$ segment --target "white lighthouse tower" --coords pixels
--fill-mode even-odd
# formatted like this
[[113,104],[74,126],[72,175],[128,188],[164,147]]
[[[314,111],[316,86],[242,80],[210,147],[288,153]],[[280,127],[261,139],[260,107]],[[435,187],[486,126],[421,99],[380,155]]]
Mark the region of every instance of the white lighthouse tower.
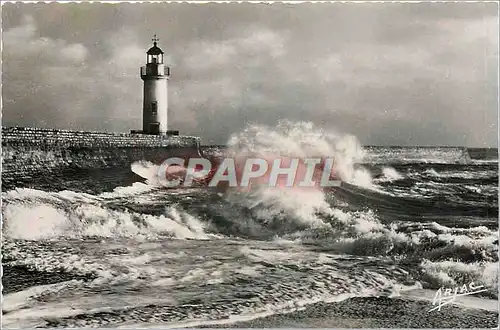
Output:
[[164,64],[163,57],[164,52],[157,46],[158,39],[155,34],[153,40],[153,46],[147,52],[147,61],[146,65],[141,67],[141,78],[144,82],[143,107],[143,127],[142,134],[166,135],[168,130],[167,126],[168,120],[168,94],[167,85],[170,74],[170,68]]

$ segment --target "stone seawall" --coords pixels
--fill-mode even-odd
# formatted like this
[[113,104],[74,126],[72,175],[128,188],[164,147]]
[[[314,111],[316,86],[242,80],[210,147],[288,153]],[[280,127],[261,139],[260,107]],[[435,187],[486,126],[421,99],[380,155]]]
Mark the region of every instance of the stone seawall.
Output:
[[86,169],[120,167],[126,167],[136,161],[145,160],[158,163],[169,157],[191,155],[195,152],[199,152],[200,138],[188,136],[162,136],[135,134],[61,130],[19,127],[2,127],[2,183],[8,186],[15,185],[15,183],[28,181],[35,176],[53,174],[66,169]]

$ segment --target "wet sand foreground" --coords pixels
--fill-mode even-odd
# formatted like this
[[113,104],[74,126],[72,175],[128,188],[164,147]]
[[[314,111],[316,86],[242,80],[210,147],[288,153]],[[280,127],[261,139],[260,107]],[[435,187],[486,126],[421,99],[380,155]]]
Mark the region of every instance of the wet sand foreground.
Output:
[[334,303],[319,303],[308,306],[303,310],[287,314],[274,315],[253,320],[210,327],[218,327],[225,328],[229,327],[246,328],[294,328],[298,327],[307,328],[432,328],[498,328],[498,312],[479,309],[466,308],[453,305],[443,306],[441,310],[428,311],[434,306],[429,302],[404,298],[368,297],[366,298],[353,298]]

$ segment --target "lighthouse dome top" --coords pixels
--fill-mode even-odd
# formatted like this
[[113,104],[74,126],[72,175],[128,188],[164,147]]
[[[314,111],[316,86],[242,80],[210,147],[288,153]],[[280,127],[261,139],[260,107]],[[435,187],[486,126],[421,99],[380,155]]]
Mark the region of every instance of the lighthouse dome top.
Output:
[[155,33],[152,40],[153,42],[153,47],[150,48],[147,52],[148,55],[160,55],[165,53],[157,46],[157,43],[159,40],[156,35]]
[[155,34],[152,40],[153,42],[153,47],[150,48],[147,52],[147,64],[163,64],[163,56],[164,52],[157,46],[157,41],[160,39],[158,39]]
[[164,54],[164,52],[158,47],[156,42],[155,41],[153,47],[150,48],[147,52],[148,55],[157,55]]

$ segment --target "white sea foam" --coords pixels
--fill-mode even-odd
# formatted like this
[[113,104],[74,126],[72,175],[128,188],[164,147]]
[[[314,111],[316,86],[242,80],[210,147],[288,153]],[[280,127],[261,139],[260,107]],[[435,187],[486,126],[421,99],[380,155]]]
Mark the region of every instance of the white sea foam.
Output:
[[[121,187],[117,187],[111,192],[105,192],[98,195],[98,197],[108,199],[112,199],[128,197],[135,196],[142,193],[147,193],[158,188],[147,183],[136,182],[129,186]],[[140,167],[134,163],[132,166],[134,168]]]
[[[86,194],[62,192],[58,193],[51,193],[30,189],[17,189],[3,195],[3,211],[4,233],[7,237],[32,240],[47,239],[59,237],[69,237],[73,238],[86,236],[115,237],[153,237],[158,234],[168,235],[175,238],[204,239],[208,237],[204,232],[205,224],[190,214],[173,206],[165,208],[165,212],[159,216],[114,209],[108,207],[102,203],[103,195],[95,196]],[[123,197],[135,191],[145,191],[144,186],[140,184],[104,195],[107,199],[113,196]]]
[[424,259],[421,263],[422,268],[427,275],[439,285],[448,287],[453,286],[460,286],[473,282],[476,286],[481,285],[485,286],[491,293],[498,294],[498,270],[499,266],[498,262],[480,262],[466,263],[454,260],[436,261],[431,261]]
[[355,136],[349,135],[344,135],[331,131],[326,131],[313,125],[309,122],[291,122],[287,120],[281,120],[276,127],[272,127],[261,125],[251,125],[241,132],[231,136],[228,142],[226,154],[233,157],[241,155],[269,155],[306,158],[311,157],[333,157],[335,162],[335,172],[342,181],[353,182],[357,179],[360,183],[369,184],[366,180],[366,169],[354,166],[361,162],[366,153]]
[[499,173],[494,169],[486,169],[480,170],[475,168],[467,170],[447,169],[446,168],[437,170],[433,168],[429,168],[422,171],[414,171],[410,172],[410,176],[416,178],[426,177],[429,178],[437,178],[446,179],[450,178],[469,179],[473,179],[490,178],[495,176]]
[[[256,157],[268,155],[305,158],[312,157],[334,157],[334,171],[338,178],[349,183],[365,187],[370,187],[372,182],[370,173],[365,169],[356,165],[364,158],[364,150],[354,136],[325,131],[316,127],[311,123],[301,122],[297,124],[283,119],[275,128],[262,125],[251,125],[241,132],[231,136],[227,144],[226,156],[237,158],[250,155]],[[298,187],[281,189],[272,187],[259,187],[250,193],[244,194],[226,194],[227,198],[253,209],[258,205],[255,212],[256,217],[266,220],[274,219],[281,214],[285,214],[284,219],[310,225],[314,227],[329,225],[321,220],[317,213],[332,214],[333,210],[326,201],[324,192],[318,188],[303,189]]]
[[[179,315],[186,317],[182,324],[188,324],[216,316],[219,320],[228,320],[225,316],[233,315],[234,320],[264,312],[272,314],[295,310],[307,304],[322,301],[337,301],[350,297],[377,295],[384,290],[400,286],[392,276],[393,272],[378,274],[376,267],[371,270],[356,266],[357,271],[351,274],[349,269],[339,270],[334,266],[338,257],[314,253],[299,246],[283,247],[278,251],[273,243],[261,242],[239,242],[240,248],[231,245],[221,244],[217,241],[196,244],[180,241],[176,243],[162,242],[162,247],[141,244],[135,245],[123,241],[121,247],[127,250],[119,253],[113,251],[118,245],[93,241],[85,243],[85,248],[80,251],[100,276],[92,281],[74,281],[28,289],[22,292],[5,296],[9,313],[4,316],[4,325],[44,326],[44,320],[53,318],[70,317],[80,314],[111,311],[116,314],[123,314],[127,320],[110,320],[112,326],[126,326],[138,321],[137,314],[127,312],[128,307],[138,310],[148,305],[169,306]],[[189,313],[182,309],[192,298],[192,293],[186,294],[184,287],[200,290],[208,285],[219,290],[202,291],[208,302],[216,299],[219,294],[238,297],[239,294],[256,293],[250,304],[239,299],[222,303],[214,309],[211,304]],[[31,265],[45,261],[55,267],[66,266],[71,258],[64,252],[53,253],[53,248],[32,251],[19,247],[19,251]],[[254,280],[251,285],[242,284],[236,287],[217,286],[224,282],[233,283],[233,276]],[[298,277],[278,271],[289,265],[306,265],[305,269],[297,269]],[[176,316],[162,323],[167,326],[179,324]],[[317,274],[310,278],[307,265],[317,268]],[[171,255],[174,251],[182,252],[182,259]],[[332,277],[336,279],[336,283],[329,283]],[[107,318],[95,321],[107,322]],[[94,255],[97,250],[102,255]]]
[[383,175],[383,181],[393,181],[402,179],[403,177],[398,171],[391,167],[383,167],[382,171]]
[[158,175],[160,166],[148,161],[138,161],[131,164],[131,170],[136,174],[145,179],[146,179],[146,184],[151,187],[156,187],[160,186],[160,183]]
[[370,163],[377,164],[395,164],[418,163],[425,163],[429,164],[433,163],[438,164],[467,164],[472,161],[466,148],[460,147],[411,147],[397,148],[371,147],[366,149],[366,155],[365,160]]
[[[248,194],[227,193],[226,198],[250,209],[256,217],[266,222],[278,217],[282,222],[293,222],[302,225],[301,230],[269,242],[245,240],[202,241],[165,240],[163,237],[204,239],[214,237],[205,233],[207,224],[197,217],[176,206],[166,207],[162,215],[152,215],[109,206],[123,199],[136,202],[145,195],[144,204],[150,203],[151,192],[160,188],[153,185],[158,168],[154,164],[141,162],[132,165],[132,170],[149,181],[97,195],[85,194],[68,191],[51,193],[30,189],[19,189],[3,194],[4,230],[5,237],[22,239],[23,243],[8,241],[9,257],[15,260],[11,265],[26,265],[40,271],[65,271],[77,274],[93,274],[98,277],[87,282],[34,288],[6,297],[9,314],[3,315],[7,325],[44,326],[44,319],[111,310],[119,314],[127,307],[139,308],[148,304],[179,305],[189,303],[193,296],[215,300],[238,292],[239,287],[217,286],[222,283],[234,283],[232,276],[251,278],[250,291],[257,295],[248,301],[260,301],[256,308],[241,308],[238,315],[214,323],[227,322],[296,310],[306,304],[319,301],[337,301],[352,296],[377,295],[389,288],[395,295],[402,286],[393,276],[397,269],[384,264],[385,259],[373,256],[389,254],[397,244],[422,245],[432,239],[450,246],[491,252],[498,233],[483,227],[456,229],[431,222],[406,232],[402,223],[387,224],[380,220],[375,210],[345,211],[330,205],[323,190],[302,190],[258,189]],[[370,172],[357,165],[363,158],[364,153],[355,138],[322,132],[307,123],[292,124],[284,122],[276,129],[256,125],[230,140],[230,152],[276,152],[300,157],[334,155],[338,165],[338,173],[345,182],[373,189]],[[486,262],[467,264],[457,261],[424,261],[420,264],[428,276],[440,283],[457,283],[470,278],[493,288],[498,276],[498,263]],[[337,256],[310,250],[300,244],[313,240],[316,245],[321,241],[315,235],[324,231],[330,236],[323,242],[339,248]],[[185,322],[162,323],[162,327],[213,324],[189,315]],[[391,167],[383,169],[384,180],[396,180],[403,176]],[[352,271],[351,265],[341,264],[352,260],[371,261]],[[342,260],[343,254],[353,251],[359,254]],[[49,247],[39,240],[51,240]],[[374,251],[382,242],[382,252]],[[120,325],[133,326],[132,320]],[[242,299],[236,298],[230,302],[236,304]],[[358,257],[367,251],[369,257]],[[349,292],[339,294],[340,288]],[[220,310],[227,311],[226,306],[220,306]],[[151,323],[141,325],[151,327]]]

